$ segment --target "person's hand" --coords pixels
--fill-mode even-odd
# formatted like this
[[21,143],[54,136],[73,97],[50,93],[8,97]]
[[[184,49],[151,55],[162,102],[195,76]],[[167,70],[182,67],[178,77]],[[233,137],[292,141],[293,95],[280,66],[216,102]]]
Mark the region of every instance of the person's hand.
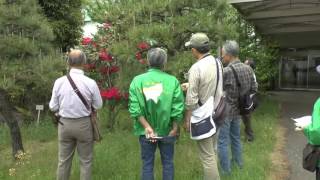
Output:
[[296,126],[295,131],[302,131],[309,125],[302,123],[295,123]]
[[295,131],[302,131],[304,129],[301,127],[297,127],[296,126]]
[[169,136],[176,137],[177,136],[178,128],[173,128],[169,133],[168,137]]
[[187,91],[189,87],[189,83],[184,83],[180,85],[182,86],[181,87],[183,91]]
[[152,138],[155,137],[155,134],[152,128],[150,127],[146,127],[145,130],[145,134],[147,139],[151,139],[149,140],[154,143],[158,140]]

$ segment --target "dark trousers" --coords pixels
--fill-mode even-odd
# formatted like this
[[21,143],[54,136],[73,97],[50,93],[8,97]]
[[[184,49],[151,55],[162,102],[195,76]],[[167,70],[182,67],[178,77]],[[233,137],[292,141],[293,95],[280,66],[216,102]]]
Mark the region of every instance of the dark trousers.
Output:
[[155,143],[151,142],[143,136],[140,136],[139,141],[140,141],[141,151],[141,155],[143,163],[141,179],[144,180],[154,180],[154,174],[153,170],[154,168],[154,164],[155,154],[157,147],[159,147],[161,158],[163,169],[162,167],[163,172],[162,175],[163,175],[162,179],[165,180],[173,180],[174,178],[174,165],[173,161],[174,151],[174,146],[176,138],[174,137],[164,137],[163,139],[159,140]]
[[242,118],[245,128],[245,131],[247,138],[253,138],[253,132],[251,124],[251,115],[249,114],[247,115],[243,115]]
[[320,180],[320,168],[319,166],[316,170],[316,180]]

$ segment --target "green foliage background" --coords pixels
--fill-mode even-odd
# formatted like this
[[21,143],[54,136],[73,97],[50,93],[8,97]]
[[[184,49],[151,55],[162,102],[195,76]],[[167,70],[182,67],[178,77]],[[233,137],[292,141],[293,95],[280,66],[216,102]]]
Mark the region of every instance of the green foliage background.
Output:
[[47,20],[42,14],[38,4],[36,0],[17,0],[13,3],[8,3],[4,0],[0,0],[0,59],[2,60],[6,58],[13,59],[19,59],[24,60],[30,58],[39,54],[47,54],[51,52],[52,48],[51,42],[53,41],[54,37],[52,30],[49,25]]
[[37,0],[43,9],[44,13],[48,19],[55,35],[55,39],[54,41],[56,46],[63,49],[63,51],[67,51],[70,48],[78,45],[78,41],[82,35],[82,30],[81,28],[84,23],[84,20],[82,12],[82,1],[80,0]]
[[[276,44],[267,40],[256,33],[251,25],[244,21],[235,9],[222,0],[155,0],[151,1],[145,0],[98,0],[85,2],[89,14],[94,21],[102,23],[111,22],[113,26],[115,40],[108,48],[117,59],[121,70],[114,85],[123,90],[127,89],[133,77],[145,71],[147,67],[136,60],[135,55],[138,50],[136,45],[142,42],[157,42],[155,46],[161,46],[168,50],[169,60],[165,70],[169,73],[175,75],[182,82],[186,81],[184,75],[195,61],[190,52],[183,44],[189,39],[192,33],[199,32],[206,32],[212,41],[212,53],[218,57],[218,48],[226,39],[234,39],[240,42],[241,50],[241,59],[252,58],[256,60],[257,64],[256,74],[260,85],[260,90],[273,88],[272,83],[277,76],[277,51]],[[65,50],[78,44],[81,36],[81,26],[83,22],[81,11],[83,2],[79,0],[64,1],[42,0],[16,0],[8,4],[6,0],[0,0],[0,87],[8,91],[14,104],[26,112],[32,112],[36,103],[47,103],[50,97],[53,81],[66,71],[62,53],[56,51],[55,47],[61,47]]]
[[267,41],[256,33],[253,26],[246,22],[237,11],[223,0],[211,1],[213,0],[156,0],[152,1],[140,0],[112,0],[98,1],[89,4],[87,9],[93,20],[101,23],[106,22],[111,22],[115,27],[117,34],[117,41],[111,47],[112,51],[121,61],[122,67],[121,80],[118,84],[124,88],[129,86],[131,79],[136,75],[143,72],[146,68],[138,63],[135,58],[136,47],[139,42],[154,40],[158,42],[157,46],[165,47],[168,51],[168,62],[166,71],[178,77],[181,82],[186,81],[184,75],[194,62],[193,58],[188,49],[184,48],[184,44],[190,37],[192,33],[199,32],[205,32],[209,37],[212,42],[212,53],[217,57],[219,53],[218,48],[222,45],[225,40],[233,39],[239,42],[241,47],[241,54],[240,58],[244,61],[247,57],[255,60],[257,64],[256,74],[260,85],[260,90],[272,89],[274,80],[277,75],[277,51],[276,44]]
[[45,104],[49,101],[51,94],[51,90],[54,79],[61,75],[65,68],[63,62],[61,53],[56,51],[53,44],[54,36],[53,32],[47,20],[43,14],[37,0],[18,0],[14,2],[8,3],[4,0],[0,0],[0,84],[0,88],[8,92],[12,102],[20,112],[24,115],[23,117],[28,120],[32,119],[32,113],[35,113],[35,104]]

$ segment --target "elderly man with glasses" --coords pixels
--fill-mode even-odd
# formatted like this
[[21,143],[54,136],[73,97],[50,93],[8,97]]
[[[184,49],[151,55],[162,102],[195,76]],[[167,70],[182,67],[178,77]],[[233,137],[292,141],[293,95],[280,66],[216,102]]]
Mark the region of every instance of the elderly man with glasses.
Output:
[[[225,65],[228,65],[224,68],[223,77],[223,86],[226,93],[227,101],[231,107],[228,113],[224,123],[220,128],[219,136],[218,141],[218,152],[222,174],[227,175],[231,174],[231,163],[237,166],[241,169],[243,166],[242,153],[242,149],[240,135],[240,127],[241,121],[239,100],[241,96],[249,92],[253,93],[257,92],[258,85],[255,80],[253,70],[247,65],[246,65],[239,60],[239,53],[240,51],[238,43],[235,41],[228,41],[223,45],[222,52],[222,60]],[[229,145],[231,145],[232,159],[229,159]],[[238,85],[237,80],[240,84]]]

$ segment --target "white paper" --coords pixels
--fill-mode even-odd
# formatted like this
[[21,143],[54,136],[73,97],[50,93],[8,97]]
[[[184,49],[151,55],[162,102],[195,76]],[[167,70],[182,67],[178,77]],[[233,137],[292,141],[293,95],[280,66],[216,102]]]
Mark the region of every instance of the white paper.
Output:
[[302,116],[304,117],[296,118],[290,118],[295,121],[295,125],[300,128],[304,128],[310,125],[312,121],[312,116]]

